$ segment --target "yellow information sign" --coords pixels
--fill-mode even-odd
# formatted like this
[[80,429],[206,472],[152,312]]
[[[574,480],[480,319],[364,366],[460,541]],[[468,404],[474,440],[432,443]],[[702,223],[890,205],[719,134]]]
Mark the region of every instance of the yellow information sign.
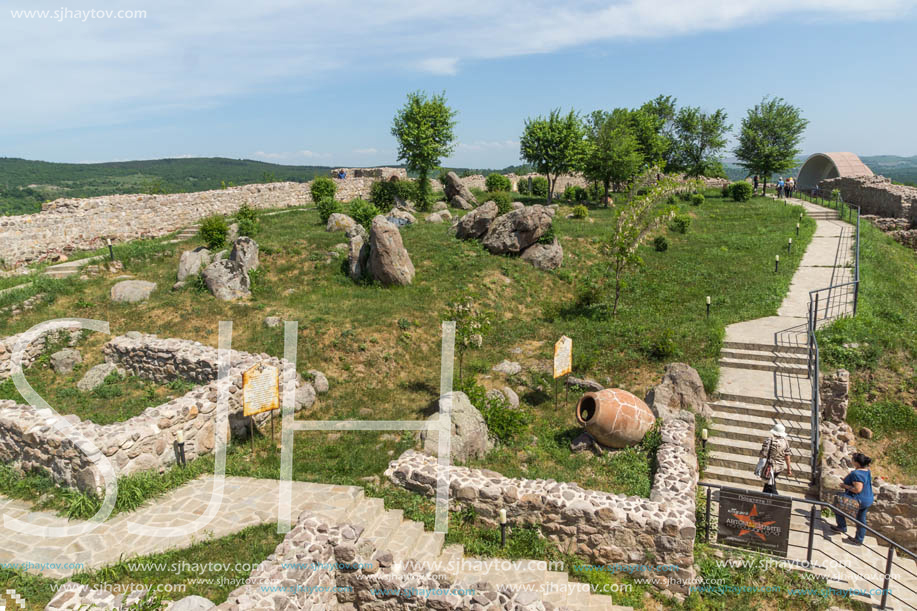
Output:
[[252,416],[260,413],[279,409],[279,368],[270,365],[256,364],[243,374],[243,416]]
[[562,336],[556,343],[554,349],[553,376],[555,379],[572,372],[572,339],[566,336]]

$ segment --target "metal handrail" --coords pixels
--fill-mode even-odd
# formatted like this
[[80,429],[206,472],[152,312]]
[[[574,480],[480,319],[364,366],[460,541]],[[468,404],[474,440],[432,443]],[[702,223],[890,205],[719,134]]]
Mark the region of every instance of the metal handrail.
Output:
[[[831,503],[813,499],[801,499],[777,494],[761,492],[771,497],[789,501],[792,509],[792,503],[811,505],[806,560],[806,564],[811,566],[814,546],[815,520],[821,517],[816,507],[827,508],[862,527],[869,533],[889,545],[889,550],[887,554],[881,603],[878,609],[885,609],[891,578],[891,571],[896,550],[912,558],[917,562],[917,553],[893,541],[862,522],[839,509]],[[706,498],[704,532],[706,544],[710,542],[710,514],[711,492],[713,488],[747,494],[747,490],[705,482],[698,481],[698,484],[707,488]],[[896,580],[899,585],[908,590],[917,594],[914,590]],[[855,556],[851,552],[844,550],[848,554]]]

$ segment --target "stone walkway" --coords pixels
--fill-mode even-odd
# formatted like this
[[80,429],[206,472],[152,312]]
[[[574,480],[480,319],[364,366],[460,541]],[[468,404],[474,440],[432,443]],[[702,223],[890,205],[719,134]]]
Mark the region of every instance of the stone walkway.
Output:
[[[777,480],[780,494],[803,500],[813,492],[809,486],[811,471],[811,384],[807,372],[807,318],[811,291],[852,281],[855,233],[854,226],[839,220],[836,211],[801,200],[789,199],[790,203],[802,206],[816,222],[816,231],[791,282],[789,290],[776,315],[727,326],[720,364],[720,377],[715,396],[709,460],[703,481],[725,486],[761,490],[762,484],[753,474],[759,449],[775,423],[784,423],[790,442],[794,477]],[[882,589],[887,549],[880,546],[874,537],[868,536],[864,547],[853,547],[843,542],[844,536],[832,533],[823,519],[816,523],[812,559],[816,573],[828,578],[828,585],[835,588]],[[917,565],[910,559],[896,558],[892,572],[901,582],[890,585],[889,608],[917,608]],[[803,502],[793,504],[788,560],[799,562],[807,560],[810,506]],[[852,314],[853,290],[841,289],[830,293],[820,293],[819,317],[829,314],[829,318]],[[881,595],[874,594],[857,599],[878,605]]]

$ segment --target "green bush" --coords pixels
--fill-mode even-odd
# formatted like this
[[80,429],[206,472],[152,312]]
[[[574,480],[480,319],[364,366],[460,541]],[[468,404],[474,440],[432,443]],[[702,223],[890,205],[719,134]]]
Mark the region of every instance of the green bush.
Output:
[[521,407],[517,409],[510,409],[504,400],[487,398],[485,389],[472,379],[466,379],[459,385],[459,389],[467,395],[470,402],[481,412],[490,434],[502,442],[507,443],[519,440],[521,436],[532,421],[532,414]]
[[691,200],[691,204],[695,206],[699,206],[703,204],[705,200],[704,194],[697,193],[692,195]]
[[589,216],[589,212],[585,205],[580,204],[572,207],[572,212],[573,218],[580,219],[584,219]]
[[532,185],[532,195],[539,197],[547,197],[548,193],[549,185],[547,178],[541,176],[537,176],[533,178]]
[[686,190],[687,191],[682,191],[679,193],[679,197],[682,201],[687,202],[691,200],[692,194],[691,192]]
[[333,214],[341,211],[341,204],[332,198],[324,198],[326,199],[318,200],[316,205],[322,224],[327,224],[329,217]]
[[318,202],[328,198],[333,198],[337,189],[337,184],[330,178],[321,176],[315,178],[312,183],[310,189],[313,202]]
[[738,202],[744,202],[751,199],[753,190],[752,185],[745,181],[734,182],[730,187],[730,192],[733,199]]
[[358,198],[351,201],[349,205],[350,216],[358,223],[369,229],[374,217],[383,213],[374,204]]
[[512,205],[513,199],[510,193],[503,191],[491,193],[488,199],[495,202],[498,208],[499,214],[505,214],[512,210]]
[[503,175],[498,173],[492,173],[487,176],[485,183],[486,190],[489,192],[497,192],[510,191],[512,187],[510,179]]
[[673,206],[677,204],[677,201],[675,195],[669,195],[667,199],[667,203],[669,206]]
[[654,249],[658,252],[663,252],[667,251],[668,247],[668,242],[666,237],[660,235],[655,238],[653,243],[654,245]]
[[548,228],[544,234],[538,239],[538,243],[543,244],[549,245],[553,243],[556,238],[555,230],[553,222]]
[[589,201],[598,202],[602,202],[604,195],[604,188],[601,184],[595,183],[591,183],[585,190],[585,196]]
[[528,182],[528,178],[519,178],[516,183],[517,187],[517,192],[524,195],[529,193]]
[[213,251],[221,249],[226,245],[228,232],[228,227],[224,217],[215,215],[205,218],[201,223],[199,233],[207,248]]
[[[376,181],[372,183],[370,194],[370,200],[378,209],[387,211],[394,207],[396,202],[396,198],[408,201],[416,202],[418,195],[417,184],[410,180],[398,180],[396,181]],[[418,205],[422,210],[423,206]]]
[[664,329],[660,334],[650,340],[647,352],[651,358],[662,361],[677,356],[679,352],[678,344],[675,340],[674,333],[669,329]]
[[724,198],[731,197],[731,186],[730,184],[726,184],[722,186],[721,191],[721,196]]
[[669,227],[673,232],[684,234],[686,234],[691,222],[691,217],[684,215],[677,215],[670,221]]
[[236,223],[238,224],[238,235],[252,237],[257,233],[258,229],[257,215],[254,209],[246,203],[240,207],[235,216]]

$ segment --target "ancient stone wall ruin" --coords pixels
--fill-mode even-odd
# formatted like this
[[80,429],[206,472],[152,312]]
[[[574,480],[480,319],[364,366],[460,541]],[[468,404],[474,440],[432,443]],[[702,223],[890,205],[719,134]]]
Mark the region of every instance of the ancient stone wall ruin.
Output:
[[[690,419],[675,418],[665,421],[661,429],[662,443],[657,452],[658,467],[649,499],[584,489],[575,484],[548,480],[531,480],[507,478],[493,471],[450,466],[447,474],[450,484],[450,498],[456,509],[462,506],[473,507],[480,522],[491,527],[496,526],[500,510],[505,509],[511,524],[539,525],[547,537],[564,550],[603,565],[619,562],[652,564],[663,567],[674,567],[673,571],[659,570],[654,576],[664,588],[684,592],[694,576],[695,501],[698,472],[694,443],[693,415],[683,411]],[[435,457],[410,450],[391,463],[385,474],[395,484],[428,496],[434,497],[440,468]]]
[[[46,351],[48,343],[64,341],[69,345],[73,345],[81,335],[77,325],[74,325],[71,331],[59,330],[50,331],[40,334],[29,344],[25,348],[22,358],[22,369],[27,369]],[[0,339],[0,383],[12,376],[12,356],[17,344],[27,335],[23,333]]]
[[[71,415],[64,417],[74,428],[75,434],[57,431],[52,425],[55,419],[48,411],[9,401],[0,401],[0,460],[17,466],[25,472],[37,469],[47,471],[58,484],[98,493],[104,483],[98,463],[102,454],[111,461],[118,477],[143,471],[168,468],[176,462],[174,447],[178,431],[183,431],[187,461],[214,451],[217,426],[218,383],[217,379],[217,350],[192,341],[159,338],[134,332],[110,341],[104,349],[108,361],[116,363],[139,376],[162,382],[178,378],[202,384],[183,396],[158,406],[148,408],[141,414],[122,422],[102,426]],[[229,371],[227,375],[229,426],[236,434],[245,434],[250,419],[242,417],[241,393],[243,372],[256,363],[267,363],[283,369],[284,361],[274,357],[231,351]],[[315,399],[315,389],[292,371],[281,378],[283,383],[296,375],[296,409],[311,406]],[[78,437],[82,437],[96,447],[88,453],[79,449]],[[263,413],[254,417],[256,425],[264,425],[271,414]]]
[[883,217],[900,218],[907,218],[913,223],[917,223],[917,188],[892,184],[891,179],[881,176],[860,176],[856,177],[841,177],[822,180],[819,184],[819,189],[826,192],[830,192],[834,189],[838,189],[845,202],[860,206],[861,214],[876,215]]

